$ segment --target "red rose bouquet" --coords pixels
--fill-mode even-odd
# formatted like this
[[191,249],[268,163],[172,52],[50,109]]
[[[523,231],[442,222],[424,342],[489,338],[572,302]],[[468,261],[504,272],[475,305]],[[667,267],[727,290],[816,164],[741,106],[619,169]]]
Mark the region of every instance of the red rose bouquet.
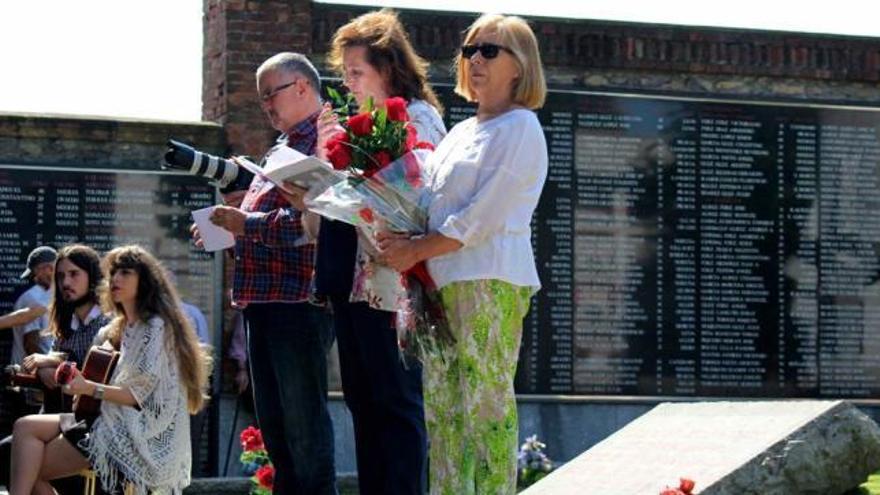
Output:
[[[381,229],[417,235],[426,232],[429,193],[426,188],[423,163],[433,145],[418,141],[417,132],[409,121],[405,99],[396,97],[386,100],[384,107],[374,107],[371,100],[367,101],[366,110],[350,117],[340,116],[341,132],[331,138],[326,145],[328,158],[335,169],[348,172],[348,178],[322,191],[316,191],[305,196],[307,207],[323,216],[348,223],[358,228],[363,248],[370,255],[375,255],[374,234]],[[397,314],[398,339],[402,348],[408,348],[419,330],[429,331],[434,336],[446,339],[451,338],[435,286],[423,262],[400,275],[387,267],[370,267],[365,270],[371,274],[378,274],[369,289],[367,300],[388,302]],[[339,103],[341,98],[334,90],[329,93]],[[382,270],[393,272],[393,276],[381,276]],[[360,283],[357,275],[355,281],[356,290]]]

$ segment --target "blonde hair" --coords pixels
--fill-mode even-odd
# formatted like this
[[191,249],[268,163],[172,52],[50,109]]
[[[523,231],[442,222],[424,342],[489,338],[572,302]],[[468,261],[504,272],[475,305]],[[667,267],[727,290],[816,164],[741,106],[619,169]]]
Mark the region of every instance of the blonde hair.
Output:
[[443,108],[436,95],[428,83],[427,71],[429,64],[417,54],[411,44],[408,36],[396,13],[388,8],[364,14],[352,20],[338,29],[332,39],[328,63],[339,74],[344,75],[343,54],[346,48],[360,46],[366,47],[366,62],[384,76],[389,87],[389,96],[402,97],[407,100],[422,99],[434,107],[442,114]]
[[[521,71],[521,75],[515,83],[512,96],[514,102],[527,108],[536,109],[543,106],[547,90],[537,40],[527,22],[518,16],[506,16],[498,14],[484,14],[469,27],[465,35],[464,44],[470,44],[481,30],[496,31],[499,44],[509,49],[512,53]],[[467,61],[460,52],[456,60],[456,83],[455,92],[471,102],[475,101],[475,97],[468,81],[468,68]]]
[[[208,353],[200,347],[195,331],[181,309],[181,302],[176,289],[169,281],[169,276],[165,269],[156,258],[142,247],[135,245],[129,245],[116,248],[107,253],[101,262],[108,284],[114,272],[123,268],[135,270],[139,275],[136,299],[137,317],[144,322],[155,315],[161,318],[165,325],[165,346],[176,353],[181,381],[188,398],[188,408],[191,413],[198,412],[203,406],[207,398],[206,392],[211,359]],[[108,337],[115,347],[119,349],[125,322],[125,316],[122,305],[112,301],[110,291],[105,290],[102,294],[104,304],[108,309],[112,309],[116,316],[111,322]]]

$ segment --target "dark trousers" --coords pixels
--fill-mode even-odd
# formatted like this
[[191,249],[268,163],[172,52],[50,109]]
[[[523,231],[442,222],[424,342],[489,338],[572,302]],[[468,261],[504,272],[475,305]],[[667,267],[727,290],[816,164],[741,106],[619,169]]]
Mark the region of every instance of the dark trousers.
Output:
[[345,400],[353,418],[360,495],[424,494],[426,485],[427,439],[422,395],[421,366],[414,362],[404,364],[398,351],[393,313],[372,309],[365,303],[350,303],[344,298],[333,298],[334,322],[339,353],[341,377]]
[[334,458],[334,437],[332,423],[327,407],[327,373],[326,354],[332,344],[333,336],[329,318],[324,310],[307,303],[267,303],[249,305],[244,311],[247,328],[249,358],[257,417],[268,453],[275,468],[274,493],[278,495],[313,495],[336,494]]

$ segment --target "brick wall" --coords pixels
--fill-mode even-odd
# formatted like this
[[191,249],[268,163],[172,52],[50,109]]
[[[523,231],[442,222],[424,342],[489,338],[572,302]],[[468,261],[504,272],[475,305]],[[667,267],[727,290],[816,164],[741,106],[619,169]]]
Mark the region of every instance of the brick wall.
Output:
[[260,108],[256,92],[254,73],[261,63],[270,56],[282,51],[310,52],[311,1],[306,0],[266,1],[221,0],[204,0],[203,101],[203,119],[221,124],[225,130],[229,147],[227,154],[246,154],[258,157],[266,150],[275,134],[267,122]]
[[[735,29],[705,28],[589,20],[529,18],[540,44],[543,60],[548,68],[609,69],[710,74],[793,77],[821,80],[871,82],[880,82],[880,39]],[[402,9],[401,16],[419,53],[433,61],[440,62],[451,59],[464,31],[477,15],[472,13],[434,12]],[[312,47],[314,52],[323,54],[335,29],[353,17],[372,9],[368,8],[327,4],[312,4]]]
[[[838,36],[565,19],[530,18],[540,43],[550,86],[569,89],[630,90],[651,90],[683,93],[789,97],[795,99],[880,104],[876,85],[880,80],[880,39]],[[292,50],[308,54],[322,73],[329,76],[323,61],[334,31],[352,18],[374,8],[368,7],[313,3],[309,0],[264,1],[204,0],[205,28],[203,118],[224,125],[231,152],[261,155],[274,134],[259,109],[253,73],[262,61],[278,51]],[[431,62],[431,80],[450,82],[452,61],[464,31],[478,14],[400,9],[400,15],[418,52]]]

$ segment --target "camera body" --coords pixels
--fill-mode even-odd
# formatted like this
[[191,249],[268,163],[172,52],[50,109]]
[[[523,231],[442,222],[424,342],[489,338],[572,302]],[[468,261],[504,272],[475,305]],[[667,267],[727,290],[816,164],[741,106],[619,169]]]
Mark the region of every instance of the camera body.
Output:
[[164,155],[165,163],[161,168],[166,169],[182,170],[196,176],[204,177],[215,183],[221,190],[225,194],[233,191],[247,189],[253,178],[253,174],[239,166],[233,161],[208,154],[197,150],[191,146],[176,140],[169,139],[167,143],[168,149]]

